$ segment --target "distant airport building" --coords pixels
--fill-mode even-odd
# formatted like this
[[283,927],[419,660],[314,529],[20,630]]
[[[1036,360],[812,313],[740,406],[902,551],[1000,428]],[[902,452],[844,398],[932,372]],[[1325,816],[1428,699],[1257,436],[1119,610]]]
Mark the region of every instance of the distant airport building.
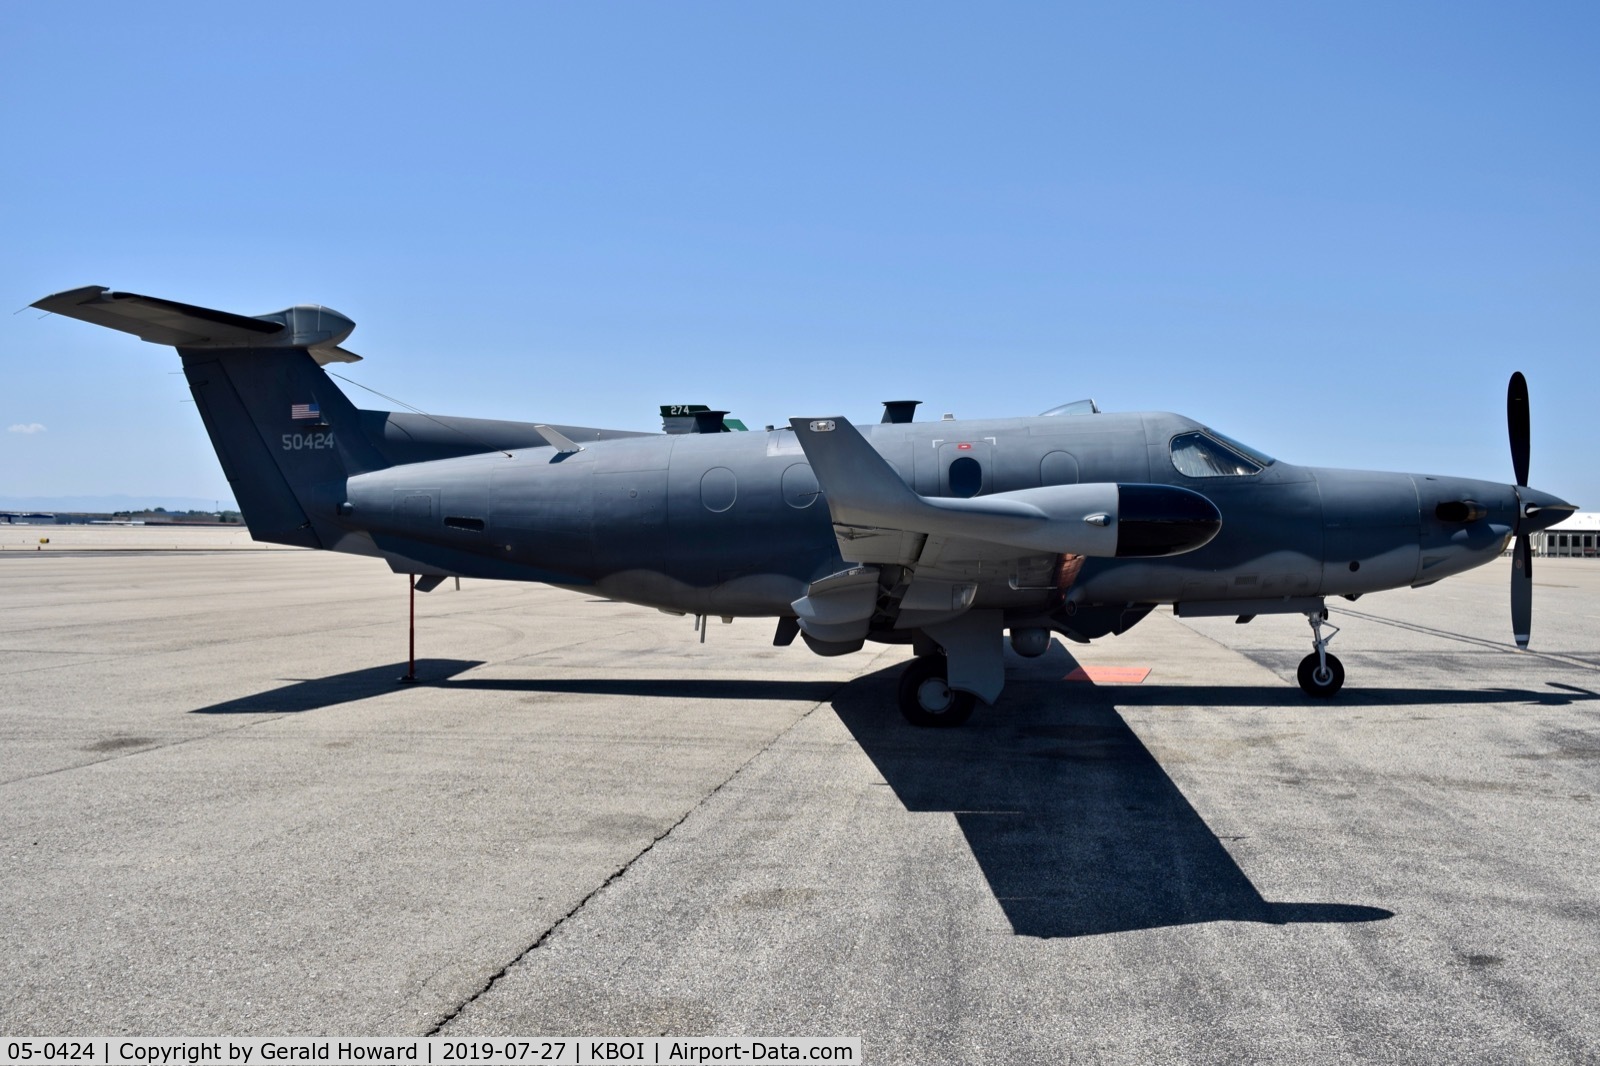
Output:
[[1532,535],[1532,545],[1535,554],[1540,556],[1594,558],[1600,557],[1600,512],[1577,512],[1565,520],[1544,531]]

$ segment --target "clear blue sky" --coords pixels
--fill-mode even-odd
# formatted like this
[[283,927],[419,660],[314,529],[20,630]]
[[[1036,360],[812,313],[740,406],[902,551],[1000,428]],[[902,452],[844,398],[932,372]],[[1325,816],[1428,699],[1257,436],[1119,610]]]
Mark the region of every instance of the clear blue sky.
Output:
[[[882,398],[921,397],[934,417],[1023,415],[1087,395],[1113,410],[1178,409],[1291,461],[1511,479],[1502,407],[1506,377],[1524,369],[1534,394],[1533,484],[1600,509],[1600,7],[1593,3],[1067,4],[53,4],[0,5],[4,312],[65,288],[95,283],[250,314],[319,301],[355,318],[353,377],[434,412],[652,429],[659,403],[704,401],[756,425],[825,412],[876,421]],[[0,494],[132,493],[224,497],[228,491],[169,349],[30,310],[0,317]]]

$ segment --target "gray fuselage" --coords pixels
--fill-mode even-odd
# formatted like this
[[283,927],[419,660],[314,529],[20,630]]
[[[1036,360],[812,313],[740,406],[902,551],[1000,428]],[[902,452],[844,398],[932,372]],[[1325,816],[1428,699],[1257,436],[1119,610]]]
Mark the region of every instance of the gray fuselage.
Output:
[[[1059,484],[1113,482],[1171,484],[1203,493],[1222,512],[1222,530],[1209,544],[1187,554],[1155,559],[1084,558],[1063,582],[1059,555],[985,559],[979,550],[960,562],[978,585],[974,607],[1002,609],[1012,625],[1031,620],[1080,638],[1120,630],[1115,616],[1137,605],[1244,603],[1263,610],[1312,598],[1424,584],[1484,563],[1502,552],[1516,523],[1517,501],[1512,486],[1455,478],[1304,467],[1272,460],[1256,473],[1186,477],[1173,462],[1173,438],[1204,431],[1200,424],[1178,415],[1147,412],[862,426],[871,443],[918,494],[931,497],[980,495]],[[539,580],[667,610],[730,616],[783,616],[814,581],[846,566],[825,501],[793,431],[638,436],[587,443],[575,454],[537,446],[398,466],[349,478],[343,529],[367,534],[382,554],[414,560],[417,571]],[[1471,521],[1444,521],[1435,515],[1439,504],[1465,500],[1479,505]],[[339,547],[370,552],[360,541]]]

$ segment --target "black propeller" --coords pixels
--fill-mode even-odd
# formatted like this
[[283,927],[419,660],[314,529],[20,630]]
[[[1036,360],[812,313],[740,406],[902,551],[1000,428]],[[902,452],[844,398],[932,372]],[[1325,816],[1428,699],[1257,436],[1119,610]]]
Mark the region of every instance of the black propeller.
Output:
[[1515,372],[1510,379],[1507,396],[1507,416],[1510,444],[1517,488],[1518,513],[1511,580],[1511,608],[1514,637],[1519,648],[1528,648],[1531,624],[1532,577],[1530,532],[1524,530],[1526,516],[1522,490],[1527,489],[1530,445],[1530,415],[1527,383],[1521,372]]

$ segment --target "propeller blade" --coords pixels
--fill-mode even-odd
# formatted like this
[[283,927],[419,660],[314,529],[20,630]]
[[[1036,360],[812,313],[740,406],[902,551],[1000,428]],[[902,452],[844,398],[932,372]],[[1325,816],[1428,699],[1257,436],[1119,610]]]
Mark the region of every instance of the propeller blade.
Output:
[[1524,650],[1528,648],[1531,624],[1532,592],[1531,538],[1526,534],[1521,534],[1516,539],[1512,563],[1511,586],[1511,608],[1514,638],[1519,648]]
[[1522,373],[1516,371],[1510,379],[1507,396],[1507,418],[1513,464],[1517,486],[1526,487],[1528,483],[1530,424],[1529,401],[1527,383]]

